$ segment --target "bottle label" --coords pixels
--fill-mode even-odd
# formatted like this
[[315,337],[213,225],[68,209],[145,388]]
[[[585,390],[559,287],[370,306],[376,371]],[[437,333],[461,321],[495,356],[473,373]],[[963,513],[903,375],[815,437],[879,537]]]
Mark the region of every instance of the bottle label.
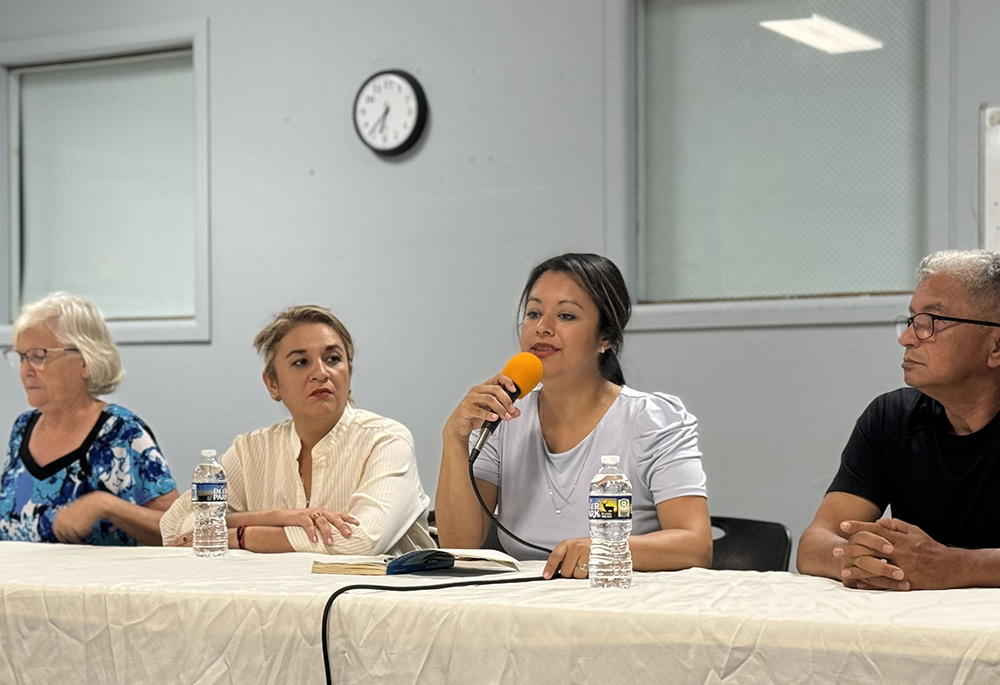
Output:
[[191,488],[191,497],[193,502],[227,502],[227,489],[225,483],[192,483]]
[[589,519],[594,520],[631,520],[631,495],[619,495],[617,496],[590,496],[589,501]]

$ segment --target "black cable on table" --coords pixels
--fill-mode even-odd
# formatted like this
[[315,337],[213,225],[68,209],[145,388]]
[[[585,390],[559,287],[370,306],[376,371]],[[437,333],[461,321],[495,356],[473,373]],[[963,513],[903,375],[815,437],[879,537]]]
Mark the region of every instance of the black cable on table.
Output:
[[360,584],[350,585],[340,588],[330,596],[324,609],[321,629],[324,666],[327,685],[332,685],[332,678],[330,668],[328,640],[328,619],[334,601],[341,595],[348,591],[362,589],[402,592],[425,590],[448,589],[446,588],[486,585],[495,585],[521,583],[540,581],[545,579],[540,576],[537,577],[519,578],[495,580],[477,580],[429,585],[400,586],[390,586],[371,584]]
[[[546,580],[540,576],[536,577],[496,580],[476,580],[442,584],[398,587],[370,584],[361,584],[349,585],[339,589],[330,596],[324,609],[321,629],[324,666],[327,685],[332,685],[329,661],[328,630],[329,613],[335,600],[342,594],[351,590],[364,589],[399,592],[442,589],[471,586],[510,584]],[[511,538],[525,546],[551,555],[552,550],[523,540],[501,524],[494,514],[486,504],[479,490],[474,473],[474,463],[479,454],[470,454],[469,465],[470,484],[483,510],[494,524]]]

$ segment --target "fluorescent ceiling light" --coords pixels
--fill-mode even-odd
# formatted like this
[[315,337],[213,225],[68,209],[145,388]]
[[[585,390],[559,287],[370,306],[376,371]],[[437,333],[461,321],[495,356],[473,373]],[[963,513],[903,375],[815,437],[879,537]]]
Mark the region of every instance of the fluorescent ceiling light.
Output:
[[760,22],[760,26],[817,49],[832,54],[838,54],[881,49],[884,45],[881,41],[817,14],[813,14],[811,18],[767,21]]

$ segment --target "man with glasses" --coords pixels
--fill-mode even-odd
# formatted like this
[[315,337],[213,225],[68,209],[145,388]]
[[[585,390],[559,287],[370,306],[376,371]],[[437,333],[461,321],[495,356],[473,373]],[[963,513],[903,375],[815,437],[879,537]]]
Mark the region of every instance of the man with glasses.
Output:
[[[902,367],[908,387],[879,396],[862,414],[842,455],[842,463],[810,527],[801,535],[796,566],[801,573],[835,578],[851,588],[897,590],[1000,586],[1000,253],[983,250],[951,251],[934,253],[921,262],[908,316],[897,321],[898,342],[904,347]],[[893,518],[880,518],[890,506]]]

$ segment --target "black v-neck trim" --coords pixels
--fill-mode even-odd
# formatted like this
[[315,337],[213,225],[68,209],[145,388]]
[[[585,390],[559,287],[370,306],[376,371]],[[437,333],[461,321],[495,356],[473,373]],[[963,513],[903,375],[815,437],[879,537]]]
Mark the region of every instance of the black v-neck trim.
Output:
[[39,466],[31,454],[28,447],[34,427],[41,415],[40,411],[32,415],[25,429],[19,451],[19,457],[30,474],[38,480],[43,480],[68,467],[77,461],[85,461],[88,452],[104,424],[111,416],[107,411],[103,410],[89,433],[81,445],[71,452],[44,466]]

